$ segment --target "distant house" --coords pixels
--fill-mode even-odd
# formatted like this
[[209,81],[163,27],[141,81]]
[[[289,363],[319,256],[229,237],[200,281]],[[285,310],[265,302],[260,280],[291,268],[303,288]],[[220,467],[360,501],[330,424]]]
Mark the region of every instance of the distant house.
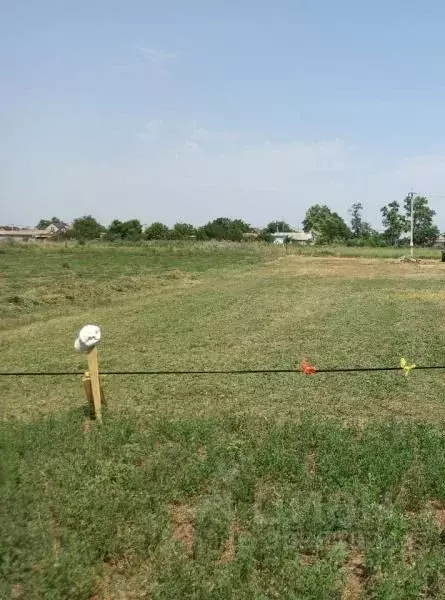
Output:
[[315,244],[316,238],[313,232],[295,231],[290,232],[278,232],[271,234],[272,239],[274,244],[282,244],[288,242],[298,244]]
[[297,231],[293,232],[290,232],[289,237],[292,242],[303,244],[310,244],[315,243],[316,239],[314,234],[312,231],[307,233],[303,231]]
[[445,235],[440,235],[436,240],[434,246],[437,247],[443,248],[445,245]]
[[51,235],[59,235],[65,233],[70,227],[70,225],[62,221],[58,221],[52,223],[42,231]]
[[39,230],[35,228],[10,228],[8,229],[0,229],[0,241],[29,241],[34,240],[49,239],[53,234],[47,233],[43,230]]
[[64,233],[69,229],[69,225],[62,222],[50,224],[46,229],[40,229],[29,227],[8,227],[0,228],[0,241],[22,241],[20,242],[49,240],[55,238],[62,233]]

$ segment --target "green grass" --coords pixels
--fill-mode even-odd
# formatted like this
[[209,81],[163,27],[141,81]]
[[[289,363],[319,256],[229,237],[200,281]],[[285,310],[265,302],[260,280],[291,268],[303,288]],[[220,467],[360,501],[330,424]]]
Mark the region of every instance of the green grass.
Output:
[[[385,261],[287,255],[279,248],[224,244],[220,245],[110,247],[42,248],[19,249],[2,255],[3,283],[0,298],[1,327],[0,346],[3,370],[73,370],[86,368],[84,357],[73,352],[73,341],[82,324],[95,321],[102,326],[101,366],[112,370],[297,367],[305,356],[319,367],[398,365],[402,356],[419,364],[443,363],[443,341],[445,337],[445,306],[444,265],[437,261],[411,265]],[[438,372],[417,371],[407,380],[400,374],[321,375],[311,379],[300,375],[189,378],[105,378],[104,385],[115,411],[133,410],[145,417],[161,414],[178,418],[200,415],[251,414],[296,419],[303,409],[320,416],[356,422],[369,418],[385,419],[390,418],[433,420],[445,416],[445,378]],[[75,379],[5,379],[0,379],[0,418],[40,416],[67,409],[79,403],[79,381]],[[9,301],[14,296],[38,298],[35,304]]]
[[228,269],[256,263],[262,259],[261,252],[252,246],[233,244],[214,244],[198,245],[172,244],[118,245],[94,244],[82,246],[58,244],[45,246],[12,244],[0,246],[0,268],[3,275],[0,290],[0,311],[1,327],[15,326],[15,316],[28,321],[43,313],[64,314],[69,310],[97,303],[106,303],[113,297],[146,292],[177,277],[196,276],[210,270]]
[[136,419],[107,415],[105,426],[84,434],[77,413],[30,424],[2,424],[0,448],[3,486],[0,508],[1,597],[7,598],[13,588],[28,600],[69,598],[75,600],[112,597],[165,599],[190,598],[276,598],[327,599],[340,598],[344,588],[360,589],[368,598],[445,598],[444,510],[445,430],[431,426],[395,424],[369,425],[360,430],[306,420],[278,425],[257,419],[156,420],[142,429]]
[[[407,379],[400,373],[303,376],[296,371],[303,357],[320,367],[398,365],[402,355],[418,364],[444,363],[445,309],[444,266],[437,260],[408,265],[382,259],[392,250],[329,248],[281,248],[252,244],[144,244],[137,246],[7,246],[0,248],[0,336],[1,370],[86,370],[85,356],[74,353],[73,341],[82,324],[99,322],[103,332],[100,355],[102,369],[297,368],[291,375],[182,377],[103,377],[108,406],[102,426],[83,432],[83,396],[80,378],[0,378],[0,598],[97,600],[187,598],[307,598],[372,599],[444,598],[445,456],[445,373],[415,370]],[[346,256],[348,251],[360,252],[361,259]]]

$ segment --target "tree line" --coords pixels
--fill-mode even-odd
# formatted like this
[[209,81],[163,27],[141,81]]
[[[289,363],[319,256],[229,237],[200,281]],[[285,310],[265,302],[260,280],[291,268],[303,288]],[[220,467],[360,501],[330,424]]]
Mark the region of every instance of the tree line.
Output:
[[[363,205],[359,202],[353,204],[349,211],[350,217],[349,226],[336,212],[332,212],[326,205],[316,205],[308,209],[303,225],[304,231],[317,231],[319,235],[318,239],[319,243],[345,242],[354,245],[399,245],[409,238],[411,226],[411,197],[409,194],[401,204],[395,200],[379,209],[382,219],[383,232],[379,232],[371,227],[369,223],[363,219]],[[413,199],[413,240],[415,245],[432,245],[441,234],[434,220],[436,213],[429,205],[428,198],[416,195]]]
[[[220,240],[239,241],[251,238],[271,241],[275,232],[289,232],[293,229],[284,221],[273,221],[259,231],[241,219],[217,218],[200,227],[180,222],[171,227],[157,221],[144,228],[138,219],[122,221],[116,219],[107,227],[103,226],[92,215],[76,218],[70,227],[60,237],[82,240],[104,239],[110,241],[173,240],[193,239],[198,240]],[[333,211],[326,205],[315,204],[307,210],[303,224],[304,231],[313,233],[317,243],[323,244],[342,243],[353,245],[399,245],[408,236],[411,225],[411,197],[407,196],[401,204],[395,200],[380,209],[382,219],[383,231],[378,233],[363,217],[363,205],[358,202],[353,204],[349,211],[349,222],[345,221],[337,212]],[[439,229],[434,222],[435,211],[431,209],[427,198],[417,195],[413,200],[414,217],[413,222],[413,236],[415,245],[432,245],[440,235]],[[37,226],[40,230],[61,221],[54,216],[51,220],[42,219]]]
[[[109,241],[174,240],[195,239],[204,241],[213,239],[220,240],[240,241],[244,239],[245,234],[253,232],[253,228],[247,223],[239,219],[218,218],[200,227],[196,227],[190,224],[181,222],[177,223],[171,228],[160,222],[154,222],[144,228],[138,219],[123,221],[115,219],[108,227],[102,226],[93,216],[89,215],[75,219],[70,227],[59,236],[65,239],[92,240],[100,238]],[[49,220],[43,219],[37,224],[37,229],[45,229],[52,224],[58,225],[59,220],[55,217]]]

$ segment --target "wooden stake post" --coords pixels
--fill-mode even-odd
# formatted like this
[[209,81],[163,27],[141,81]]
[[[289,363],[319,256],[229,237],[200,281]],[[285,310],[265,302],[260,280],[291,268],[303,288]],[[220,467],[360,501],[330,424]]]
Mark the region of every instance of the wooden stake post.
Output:
[[[93,402],[95,418],[102,423],[101,404],[101,391],[99,375],[98,358],[98,351],[96,346],[95,346],[89,349],[87,354],[89,378],[84,378],[84,388],[89,402],[91,401],[91,397],[89,391],[87,391],[87,386],[90,387]],[[89,379],[89,383],[85,380]]]
[[83,378],[83,385],[88,405],[90,418],[94,418],[102,423],[102,416],[101,407],[105,403],[100,383],[99,373],[97,344],[101,341],[101,333],[100,328],[96,325],[85,325],[80,331],[74,343],[74,348],[79,352],[87,352],[88,369]]
[[88,371],[86,372],[83,378],[83,385],[85,394],[87,401],[88,411],[88,415],[91,419],[95,418],[95,412],[93,396],[90,376]]

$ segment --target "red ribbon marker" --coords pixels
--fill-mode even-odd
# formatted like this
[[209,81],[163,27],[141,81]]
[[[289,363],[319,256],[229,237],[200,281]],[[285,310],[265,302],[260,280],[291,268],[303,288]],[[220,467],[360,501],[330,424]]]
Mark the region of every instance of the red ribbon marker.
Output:
[[309,364],[306,358],[301,364],[301,368],[302,372],[306,375],[312,375],[316,373],[317,371],[315,366]]

